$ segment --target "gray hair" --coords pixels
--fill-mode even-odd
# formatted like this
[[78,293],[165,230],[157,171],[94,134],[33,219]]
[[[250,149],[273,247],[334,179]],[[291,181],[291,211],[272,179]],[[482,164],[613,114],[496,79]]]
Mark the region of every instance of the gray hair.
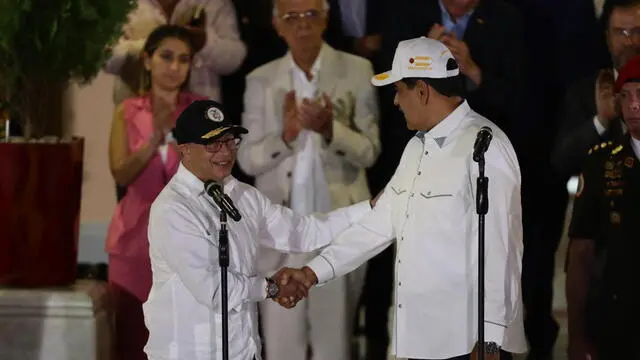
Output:
[[[272,13],[274,17],[277,17],[278,15],[278,1],[280,0],[274,0],[273,2],[273,6]],[[323,0],[323,10],[326,12],[324,13],[328,13],[330,6],[328,0]]]

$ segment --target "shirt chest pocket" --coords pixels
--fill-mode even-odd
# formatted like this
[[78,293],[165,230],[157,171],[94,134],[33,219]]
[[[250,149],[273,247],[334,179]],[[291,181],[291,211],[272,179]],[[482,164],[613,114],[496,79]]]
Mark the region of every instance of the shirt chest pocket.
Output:
[[414,203],[411,210],[419,220],[418,222],[430,227],[447,229],[457,226],[462,226],[464,218],[472,205],[470,198],[471,189],[466,181],[449,177],[432,181],[427,181],[417,186],[414,193]]

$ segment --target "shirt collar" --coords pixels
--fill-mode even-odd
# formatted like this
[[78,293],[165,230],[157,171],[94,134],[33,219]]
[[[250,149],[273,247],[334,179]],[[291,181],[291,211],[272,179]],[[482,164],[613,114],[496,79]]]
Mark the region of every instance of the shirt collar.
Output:
[[472,9],[458,19],[453,19],[450,15],[444,4],[443,4],[441,0],[438,1],[438,2],[441,12],[443,26],[445,22],[450,22],[453,24],[460,24],[464,26],[468,21],[474,12],[475,8]]
[[640,159],[640,140],[636,139],[631,136],[630,135],[631,142],[631,146],[635,154],[636,158]]
[[[205,194],[204,187],[204,182],[197,177],[189,170],[184,166],[181,162],[176,173],[174,177],[177,181],[188,189],[190,193],[196,196],[200,196]],[[231,175],[223,180],[223,191],[228,194],[232,191],[235,186],[237,180]]]
[[458,107],[429,131],[417,131],[416,136],[424,143],[424,138],[432,138],[441,149],[443,147],[447,139],[459,125],[463,119],[467,116],[471,109],[465,99]]
[[[311,68],[310,72],[313,78],[313,79],[317,79],[316,78],[321,66],[323,56],[325,52],[326,45],[327,44],[323,43],[317,57],[314,62]],[[304,74],[304,71],[296,64],[290,51],[286,55],[289,60],[291,68],[294,71],[299,72]]]

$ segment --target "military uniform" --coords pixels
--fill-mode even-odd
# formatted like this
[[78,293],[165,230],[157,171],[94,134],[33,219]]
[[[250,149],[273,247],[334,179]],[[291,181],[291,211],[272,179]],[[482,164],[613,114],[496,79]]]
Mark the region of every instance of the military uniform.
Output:
[[637,325],[640,321],[640,294],[637,288],[640,276],[640,267],[638,263],[638,254],[640,250],[640,163],[631,146],[631,138],[627,135],[617,141],[602,143],[589,150],[589,157],[581,175],[568,236],[573,240],[588,239],[595,241],[596,249],[596,259],[587,302],[587,315],[588,330],[599,350],[601,359],[640,359],[640,351],[634,340],[640,339],[640,332]]

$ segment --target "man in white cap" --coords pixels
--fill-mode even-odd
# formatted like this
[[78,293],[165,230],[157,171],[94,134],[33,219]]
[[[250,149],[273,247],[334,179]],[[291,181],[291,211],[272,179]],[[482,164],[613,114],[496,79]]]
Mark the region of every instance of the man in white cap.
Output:
[[[511,353],[526,352],[520,285],[522,249],[522,232],[519,164],[509,139],[496,125],[472,110],[464,99],[458,65],[450,51],[439,41],[422,37],[400,42],[396,50],[391,71],[377,75],[371,80],[375,86],[393,85],[396,89],[394,102],[405,115],[408,128],[418,132],[407,144],[398,168],[372,211],[344,232],[301,270],[290,269],[282,271],[279,280],[285,284],[291,277],[310,286],[322,284],[351,271],[386,248],[397,238],[393,349],[397,357],[415,359],[471,359],[482,348],[488,360],[511,358]],[[479,175],[478,164],[472,159],[475,140],[480,129],[486,126],[492,130],[493,139],[485,154],[489,207],[486,215],[484,344],[478,344],[477,324],[478,272],[478,224],[476,208],[476,181]]]

